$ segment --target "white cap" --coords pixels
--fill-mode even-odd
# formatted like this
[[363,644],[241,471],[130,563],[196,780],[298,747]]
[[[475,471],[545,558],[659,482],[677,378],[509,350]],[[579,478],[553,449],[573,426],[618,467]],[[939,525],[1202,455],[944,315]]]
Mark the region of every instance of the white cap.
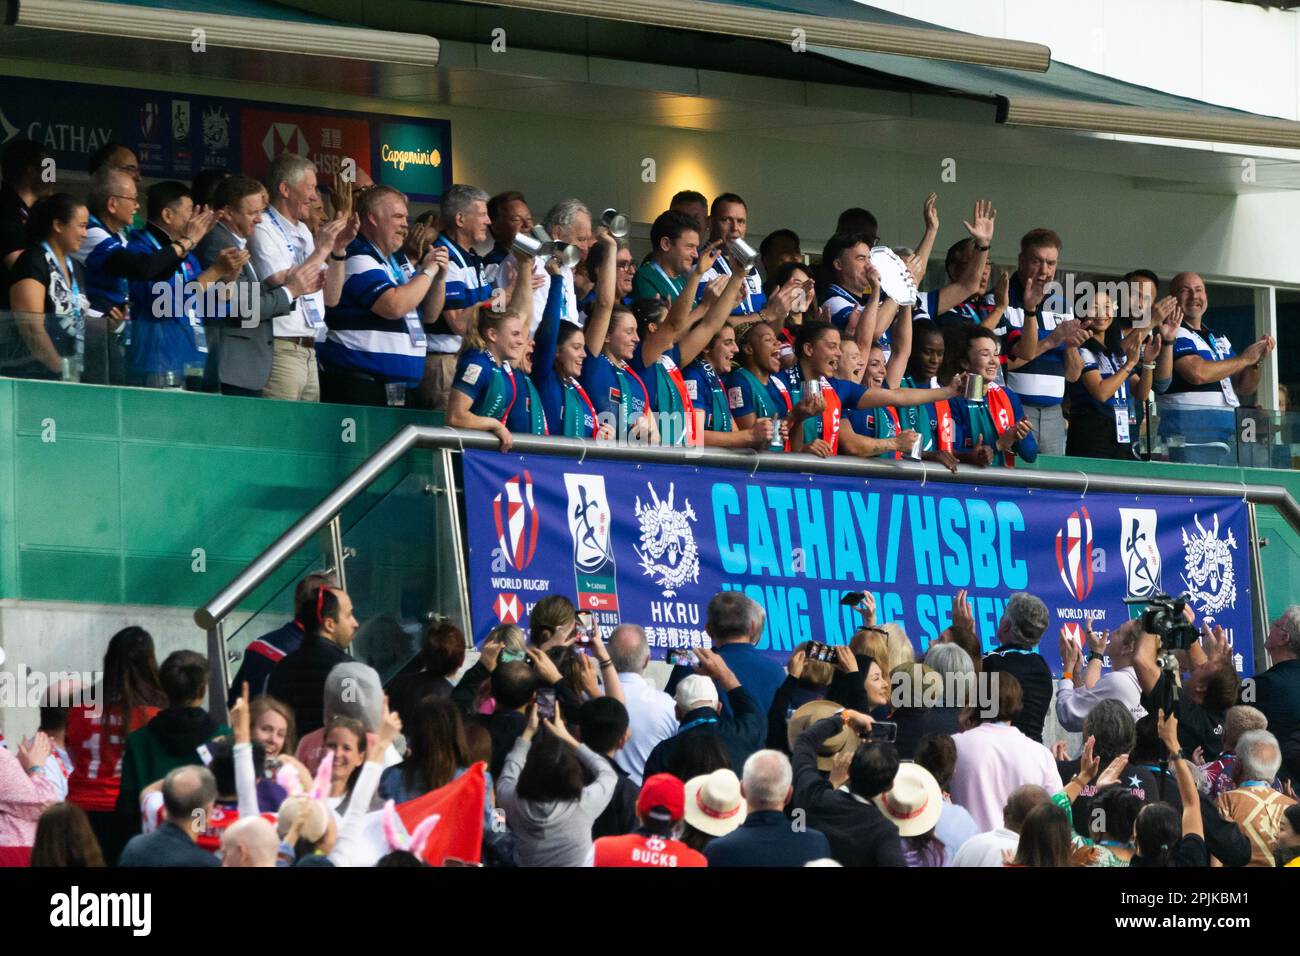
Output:
[[710,678],[696,674],[691,674],[680,681],[676,688],[674,701],[686,711],[706,706],[714,706],[719,702],[719,698],[716,686]]

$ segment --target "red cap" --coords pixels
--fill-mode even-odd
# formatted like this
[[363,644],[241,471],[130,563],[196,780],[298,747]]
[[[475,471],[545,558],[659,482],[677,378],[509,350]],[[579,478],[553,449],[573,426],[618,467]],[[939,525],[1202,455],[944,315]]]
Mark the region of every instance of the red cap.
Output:
[[684,814],[685,800],[684,783],[672,774],[662,773],[651,776],[644,781],[637,803],[637,813],[647,817],[653,809],[659,808],[667,812],[673,821],[681,820]]

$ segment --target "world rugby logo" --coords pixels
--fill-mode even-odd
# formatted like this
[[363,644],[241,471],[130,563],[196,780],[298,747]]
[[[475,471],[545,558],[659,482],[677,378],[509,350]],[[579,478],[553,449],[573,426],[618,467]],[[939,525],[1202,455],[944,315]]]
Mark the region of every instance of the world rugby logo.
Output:
[[1057,533],[1055,554],[1060,576],[1070,595],[1079,601],[1085,600],[1091,592],[1094,582],[1092,566],[1093,537],[1090,517],[1086,507],[1081,507],[1070,515],[1065,524]]
[[502,554],[510,565],[517,570],[523,570],[530,564],[535,554],[539,529],[539,516],[534,502],[533,485],[530,473],[526,471],[521,475],[515,475],[506,481],[502,491],[496,495],[493,501],[493,514],[498,541]]

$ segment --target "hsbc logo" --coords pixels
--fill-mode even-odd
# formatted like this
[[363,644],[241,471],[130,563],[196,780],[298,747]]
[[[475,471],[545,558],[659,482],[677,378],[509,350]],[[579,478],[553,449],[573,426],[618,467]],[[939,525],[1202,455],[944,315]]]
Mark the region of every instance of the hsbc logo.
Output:
[[273,160],[282,153],[289,152],[302,156],[307,156],[309,152],[309,144],[301,129],[295,123],[271,123],[262,141],[262,149],[268,160]]
[[1059,574],[1069,594],[1080,602],[1086,599],[1092,591],[1094,583],[1092,523],[1087,508],[1082,506],[1071,514],[1062,528],[1057,531],[1055,553]]
[[517,624],[522,615],[522,606],[516,594],[500,593],[497,597],[493,606],[494,612],[501,624]]
[[506,481],[501,492],[496,495],[493,501],[493,515],[500,552],[510,567],[522,571],[532,562],[536,549],[540,524],[539,514],[534,501],[533,484],[530,472],[526,471],[521,475],[515,475]]

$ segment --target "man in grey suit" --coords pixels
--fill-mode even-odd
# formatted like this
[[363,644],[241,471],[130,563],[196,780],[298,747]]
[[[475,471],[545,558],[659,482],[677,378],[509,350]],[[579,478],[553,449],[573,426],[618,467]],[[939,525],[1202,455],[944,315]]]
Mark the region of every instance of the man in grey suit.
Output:
[[[265,287],[250,258],[246,258],[238,279],[231,284],[223,322],[208,326],[209,366],[214,363],[221,394],[259,397],[271,372],[273,351],[273,317],[290,313],[295,299],[321,289],[323,273],[319,264],[306,263],[289,271],[283,284],[272,288]],[[248,238],[261,219],[267,203],[265,187],[255,179],[235,175],[222,181],[215,192],[214,201],[218,222],[197,247],[196,255],[205,267],[224,249],[233,246],[246,251]]]

